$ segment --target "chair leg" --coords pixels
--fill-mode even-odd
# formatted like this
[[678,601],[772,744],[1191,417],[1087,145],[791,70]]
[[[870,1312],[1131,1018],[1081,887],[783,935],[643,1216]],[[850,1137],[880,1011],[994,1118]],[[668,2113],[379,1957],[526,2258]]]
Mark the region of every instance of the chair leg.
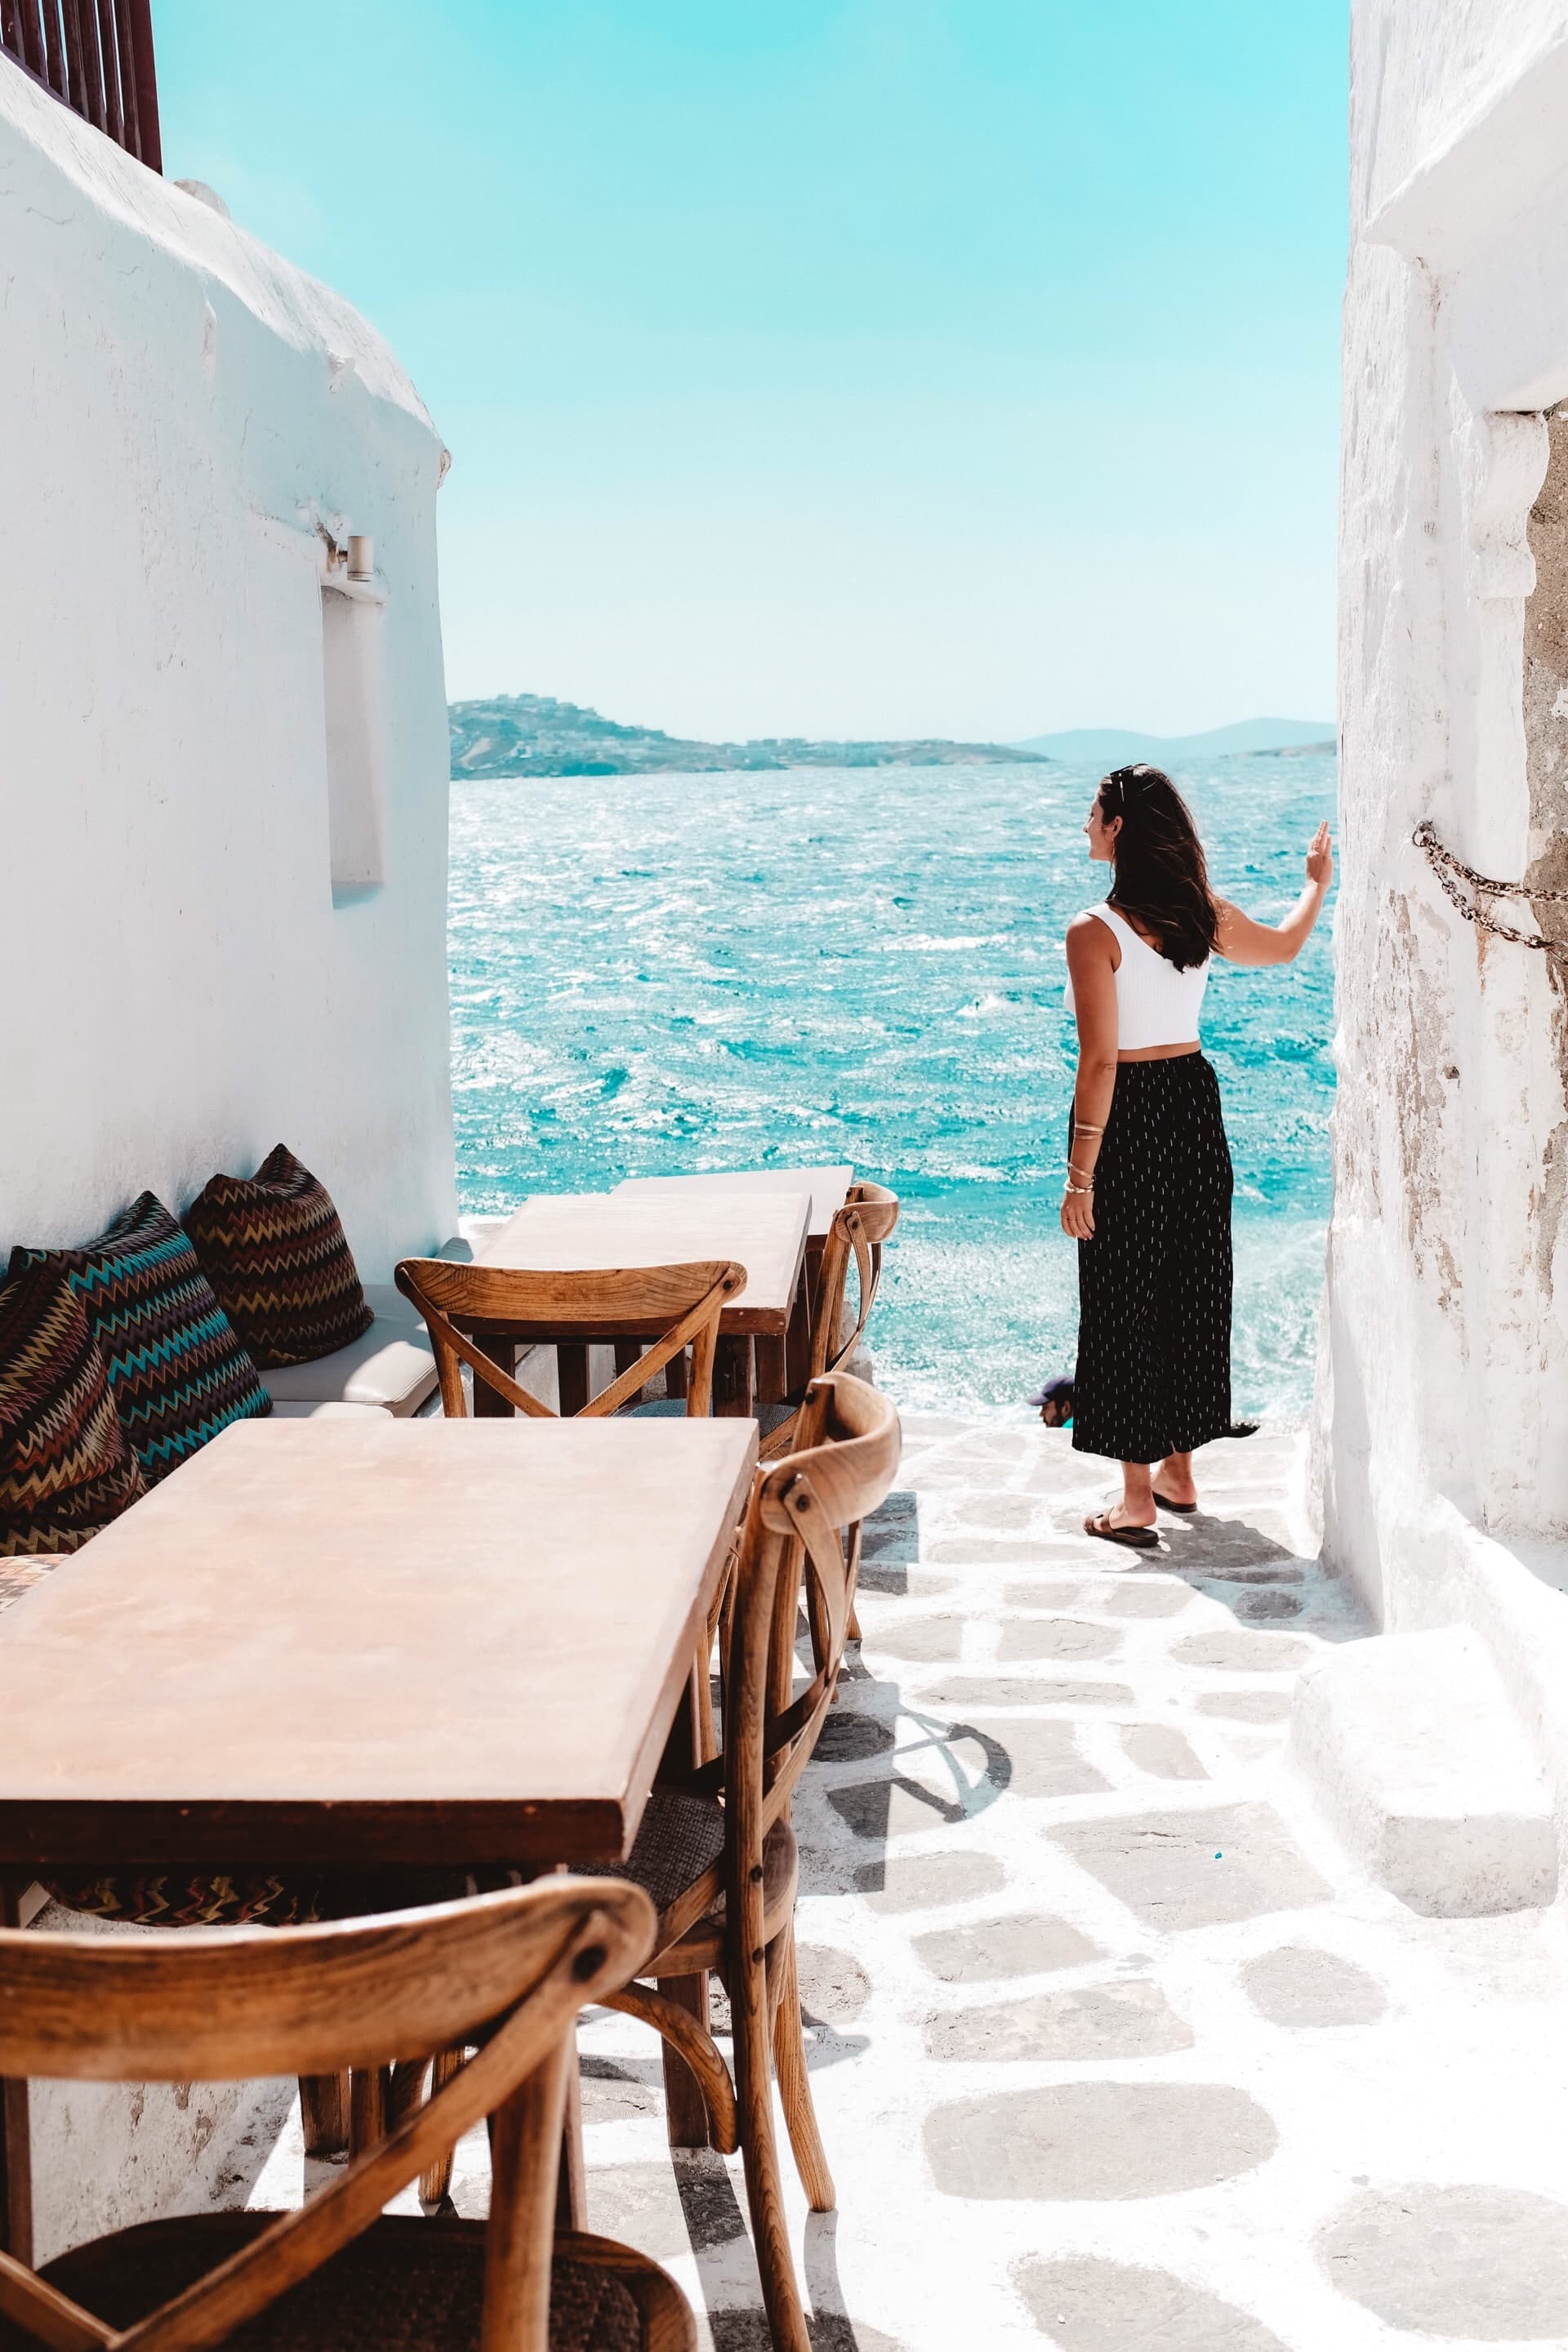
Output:
[[816,2117],[804,2043],[794,1927],[791,1921],[777,1940],[778,1994],[773,2020],[773,2043],[780,2095],[798,2174],[813,2211],[825,2213],[836,2206],[836,2192]]
[[793,2264],[773,2123],[767,1991],[760,1958],[731,1970],[733,2048],[742,2157],[753,2242],[774,2352],[811,2352]]
[[355,2158],[379,2143],[385,2137],[390,2069],[376,2067],[353,2070],[351,2081],[350,2155]]
[[299,2077],[305,2155],[321,2160],[345,2153],[349,2143],[350,2084],[347,2073]]
[[[449,2194],[453,2174],[455,2150],[449,2149],[420,2176],[419,2189],[421,2202],[427,2207],[438,2207]],[[460,2049],[448,2049],[437,2053],[433,2062],[431,2093],[432,2098],[453,2079],[466,2062],[466,2053]]]

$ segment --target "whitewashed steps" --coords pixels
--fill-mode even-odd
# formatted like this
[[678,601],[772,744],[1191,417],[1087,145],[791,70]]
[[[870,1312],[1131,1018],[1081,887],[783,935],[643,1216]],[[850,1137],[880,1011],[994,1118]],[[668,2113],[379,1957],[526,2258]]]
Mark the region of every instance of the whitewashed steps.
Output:
[[1546,1790],[1486,1648],[1468,1627],[1380,1637],[1340,1647],[1312,1662],[1299,1676],[1290,1727],[1293,1757],[1352,1850],[1375,1880],[1424,1916],[1467,1917],[1545,1906],[1555,1898],[1558,1871],[1556,1832]]

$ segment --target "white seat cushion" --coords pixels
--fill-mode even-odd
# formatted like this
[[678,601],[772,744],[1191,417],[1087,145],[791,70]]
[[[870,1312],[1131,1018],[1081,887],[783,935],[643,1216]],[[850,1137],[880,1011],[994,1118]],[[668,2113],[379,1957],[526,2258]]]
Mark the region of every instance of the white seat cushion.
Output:
[[347,1346],[312,1362],[263,1370],[260,1376],[275,1404],[321,1404],[340,1402],[376,1407],[401,1417],[411,1416],[437,1384],[437,1370],[431,1350],[413,1335],[421,1328],[409,1312],[408,1319],[376,1318],[368,1330]]

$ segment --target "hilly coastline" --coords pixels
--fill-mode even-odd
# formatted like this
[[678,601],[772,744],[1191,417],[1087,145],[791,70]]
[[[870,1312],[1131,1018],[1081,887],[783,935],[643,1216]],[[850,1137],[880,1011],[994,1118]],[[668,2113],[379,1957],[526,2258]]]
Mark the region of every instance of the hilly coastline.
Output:
[[945,765],[1008,762],[1047,763],[1043,754],[1013,745],[955,742],[945,740],[821,741],[805,739],[755,739],[743,742],[708,742],[608,720],[591,709],[531,694],[457,702],[449,706],[452,774],[458,776],[528,778],[649,772]]

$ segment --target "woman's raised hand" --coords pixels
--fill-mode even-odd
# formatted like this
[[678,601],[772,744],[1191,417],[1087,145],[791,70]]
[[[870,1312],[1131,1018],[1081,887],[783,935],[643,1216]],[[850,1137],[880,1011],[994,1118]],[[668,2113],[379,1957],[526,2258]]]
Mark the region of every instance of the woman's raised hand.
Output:
[[1306,871],[1310,882],[1326,891],[1332,879],[1333,855],[1329,825],[1325,820],[1320,825],[1309,847],[1306,858]]

